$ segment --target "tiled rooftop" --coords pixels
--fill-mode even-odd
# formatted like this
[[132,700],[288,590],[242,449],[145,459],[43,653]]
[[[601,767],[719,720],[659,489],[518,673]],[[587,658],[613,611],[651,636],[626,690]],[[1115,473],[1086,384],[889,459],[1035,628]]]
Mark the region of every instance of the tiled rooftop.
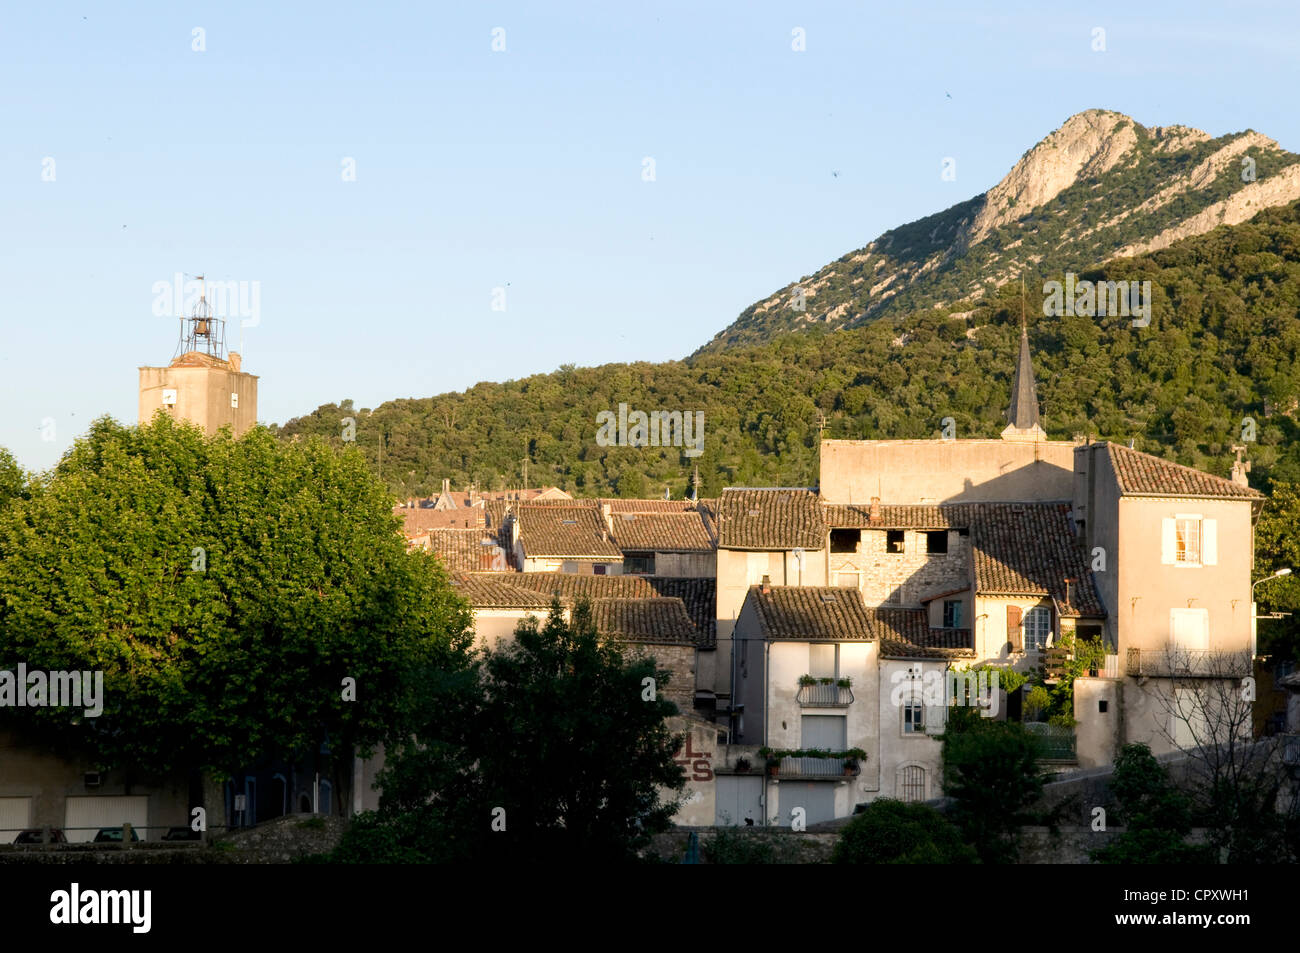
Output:
[[776,489],[725,489],[718,503],[718,525],[719,547],[746,550],[787,550],[798,548],[815,551],[824,548],[827,532],[817,495],[811,490],[799,488],[780,488]]
[[1211,474],[1113,443],[1103,443],[1103,453],[1108,455],[1118,481],[1121,492],[1127,495],[1206,498],[1249,499],[1263,499],[1262,492],[1238,484],[1229,479]]
[[591,505],[577,505],[581,500],[566,504],[537,502],[517,504],[513,510],[526,557],[579,557],[620,559],[623,553],[608,537],[604,522],[597,509]]

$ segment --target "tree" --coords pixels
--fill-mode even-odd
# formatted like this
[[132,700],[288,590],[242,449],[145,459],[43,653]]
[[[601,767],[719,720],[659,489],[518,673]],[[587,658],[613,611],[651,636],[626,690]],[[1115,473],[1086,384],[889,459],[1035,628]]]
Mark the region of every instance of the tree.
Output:
[[1021,724],[982,718],[971,709],[958,707],[950,710],[949,725],[943,736],[944,792],[956,800],[950,816],[984,863],[1012,863],[1018,854],[1019,828],[1033,820],[1027,809],[1041,794],[1045,774],[1038,769],[1039,743]]
[[911,864],[916,863],[957,864],[978,863],[978,858],[974,849],[963,841],[961,831],[938,812],[927,805],[882,798],[874,801],[845,827],[836,843],[832,856],[833,863],[878,864]]
[[0,447],[0,510],[12,499],[28,498],[30,494],[28,478],[13,456],[7,449]]
[[[0,663],[26,662],[29,670],[103,671],[103,714],[96,719],[70,708],[6,708],[2,716],[48,738],[51,744],[89,749],[105,768],[123,765],[141,770],[208,769],[219,775],[266,758],[318,750],[327,737],[333,748],[366,750],[407,718],[410,670],[467,667],[471,616],[434,559],[406,552],[387,495],[356,450],[335,451],[316,439],[283,443],[258,427],[236,440],[226,431],[212,438],[161,413],[148,425],[126,428],[104,417],[63,457],[46,488],[0,512]],[[347,678],[355,681],[355,701],[349,700]]]
[[1203,863],[1212,860],[1212,850],[1185,843],[1192,825],[1191,802],[1171,783],[1165,770],[1145,744],[1128,744],[1123,747],[1115,761],[1109,790],[1119,806],[1108,820],[1124,824],[1126,829],[1107,845],[1091,852],[1093,862],[1108,864],[1155,863]]
[[[556,601],[544,626],[531,616],[519,624],[513,641],[496,650],[486,649],[468,678],[435,686],[425,697],[424,723],[410,739],[393,739],[380,780],[384,793],[379,811],[350,830],[334,859],[342,861],[382,861],[412,857],[441,862],[499,858],[517,862],[552,862],[559,858],[609,862],[633,859],[648,845],[651,835],[668,829],[677,804],[663,799],[664,792],[681,790],[686,777],[673,758],[682,741],[664,722],[677,708],[661,694],[669,674],[649,659],[625,659],[619,647],[597,635],[588,603],[578,602],[568,623]],[[657,680],[653,700],[646,689],[649,678]]]
[[1172,647],[1165,655],[1166,675],[1151,687],[1159,736],[1186,756],[1188,779],[1195,809],[1211,831],[1211,842],[1229,863],[1277,863],[1288,812],[1294,816],[1296,805],[1287,787],[1282,760],[1282,735],[1253,738],[1254,682],[1250,652],[1190,652]]

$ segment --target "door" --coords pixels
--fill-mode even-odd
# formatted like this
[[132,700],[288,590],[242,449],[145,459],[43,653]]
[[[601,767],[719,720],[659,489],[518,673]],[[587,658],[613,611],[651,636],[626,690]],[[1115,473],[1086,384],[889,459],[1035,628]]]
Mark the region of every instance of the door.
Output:
[[803,808],[805,823],[809,825],[835,819],[835,794],[838,784],[831,782],[802,782],[782,781],[779,785],[779,794],[780,815],[778,821],[779,826],[790,827],[794,816],[794,808]]
[[761,776],[738,775],[716,775],[715,780],[715,824],[722,826],[747,826],[747,822],[752,822],[752,826],[763,825],[762,790],[763,780]]
[[148,796],[71,796],[66,798],[64,831],[68,842],[88,842],[93,840],[99,829],[107,827],[119,828],[125,823],[131,823],[142,841],[147,839],[145,828],[148,822]]
[[20,831],[31,828],[31,797],[0,797],[0,845],[12,844]]

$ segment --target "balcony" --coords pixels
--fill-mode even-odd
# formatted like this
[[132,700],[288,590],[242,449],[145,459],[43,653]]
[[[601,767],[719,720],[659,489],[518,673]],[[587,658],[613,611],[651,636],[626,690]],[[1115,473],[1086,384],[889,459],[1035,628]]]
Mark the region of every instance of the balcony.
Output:
[[805,676],[800,681],[800,686],[796,696],[796,702],[805,708],[846,708],[854,702],[854,696],[847,679],[820,678],[811,683],[807,680],[812,676]]
[[1127,675],[1135,677],[1242,678],[1252,674],[1252,664],[1248,653],[1242,652],[1171,650],[1149,650],[1132,648],[1127,650]]
[[772,751],[760,748],[760,756],[767,758],[767,772],[770,777],[781,779],[828,779],[858,776],[861,772],[861,762],[866,760],[867,754],[858,748],[845,751],[826,751],[813,749],[789,751]]

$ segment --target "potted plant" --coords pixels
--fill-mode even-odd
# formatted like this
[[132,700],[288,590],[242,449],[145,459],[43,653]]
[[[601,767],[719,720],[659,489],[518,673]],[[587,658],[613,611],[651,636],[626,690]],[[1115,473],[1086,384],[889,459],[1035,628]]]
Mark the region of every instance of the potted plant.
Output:
[[748,773],[751,768],[751,762],[746,758],[742,758],[737,759],[735,766],[736,773]]
[[837,686],[842,689],[846,689],[851,687],[852,681],[850,677],[841,677],[836,682]]
[[765,759],[767,772],[771,776],[776,776],[779,770],[780,764],[780,758],[776,757],[776,751],[765,746],[759,749],[759,756]]
[[824,685],[829,685],[834,682],[834,678],[830,677],[821,677],[817,679],[819,684]]
[[817,679],[810,675],[805,674],[805,675],[800,676],[798,682],[801,687],[805,687],[814,685],[817,683]]

